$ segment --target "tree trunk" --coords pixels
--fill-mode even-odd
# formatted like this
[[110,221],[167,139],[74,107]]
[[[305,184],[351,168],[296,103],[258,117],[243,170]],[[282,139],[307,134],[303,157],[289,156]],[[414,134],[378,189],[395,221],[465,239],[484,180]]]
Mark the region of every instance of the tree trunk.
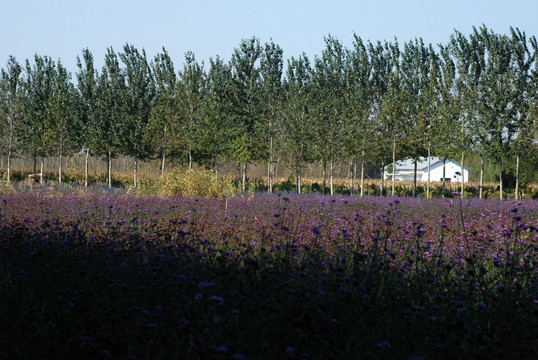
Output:
[[42,156],[40,168],[40,184],[43,184],[44,182],[43,177],[44,167],[45,155],[43,154]]
[[462,147],[461,162],[461,198],[465,197],[464,196],[464,180],[465,182],[464,173],[464,166],[465,146],[465,117],[463,117],[462,120],[462,129],[461,127],[462,132],[461,136],[462,144],[461,142]]
[[242,164],[242,177],[241,184],[242,190],[244,193],[246,186],[246,181],[247,175],[246,177],[247,169],[247,163],[245,160]]
[[465,153],[466,152],[462,151],[461,164],[461,196],[463,199],[464,195],[464,186],[465,182],[464,169],[464,157]]
[[162,147],[162,155],[160,171],[160,174],[161,180],[164,176],[165,167],[166,159],[166,155],[167,145],[166,141],[167,135],[167,126],[165,123],[163,140]]
[[273,175],[274,165],[273,144],[273,138],[271,135],[270,140],[269,152],[270,152],[268,168],[268,189],[269,193],[273,193]]
[[384,188],[384,172],[385,168],[384,161],[382,161],[381,166],[382,164],[381,171],[381,177],[380,192],[380,196],[383,196]]
[[301,192],[301,174],[300,163],[297,159],[296,162],[296,190],[299,195]]
[[215,153],[213,156],[213,172],[215,176],[216,179],[218,177],[217,162],[217,156]]
[[112,166],[112,154],[111,150],[109,150],[107,156],[107,177],[108,187],[111,188],[112,186],[112,178],[111,174]]
[[335,194],[334,193],[333,173],[334,169],[334,163],[332,158],[331,161],[329,163],[329,178],[331,189],[331,195]]
[[325,194],[326,184],[327,173],[326,168],[326,162],[324,159],[323,164],[323,185],[322,194]]
[[11,180],[11,160],[13,144],[13,137],[14,136],[10,135],[9,142],[7,157],[7,184],[10,184]]
[[446,158],[443,158],[443,169],[442,190],[442,196],[445,197],[446,187]]
[[515,179],[515,199],[516,201],[519,200],[519,162],[520,158],[518,153],[516,156],[516,160]]
[[361,162],[361,183],[360,188],[361,186],[360,193],[361,198],[364,194],[364,150],[363,150]]
[[38,151],[34,150],[33,157],[33,173],[34,175],[37,171],[37,152]]
[[484,157],[482,153],[481,158],[481,163],[480,174],[479,195],[479,199],[482,199],[483,195],[483,184],[484,166]]
[[160,177],[163,178],[164,176],[165,167],[166,155],[166,151],[163,150],[162,155],[161,162],[160,173]]
[[354,160],[350,160],[349,168],[350,186],[350,195],[353,196],[354,192],[354,178],[355,174],[354,173],[354,169],[353,164],[354,166]]
[[417,177],[417,162],[418,161],[414,160],[414,176],[413,185],[412,196],[415,197],[416,197]]
[[396,139],[394,136],[393,140],[392,153],[392,162],[393,166],[392,173],[392,196],[396,195],[395,194],[395,184],[396,164]]
[[59,157],[58,176],[58,184],[61,185],[62,183],[62,171],[63,145],[63,139],[60,139],[59,150]]
[[428,142],[427,157],[428,155],[427,172],[427,182],[426,197],[429,198],[430,198],[430,188],[431,178],[430,174],[431,168],[431,144],[432,143]]
[[192,162],[193,164],[192,157],[192,153],[191,146],[189,143],[188,158],[188,165],[189,169],[192,169]]
[[499,176],[500,192],[499,197],[500,195],[500,200],[503,200],[503,186],[502,171],[503,169],[502,156],[499,160]]
[[84,185],[87,189],[88,185],[88,177],[89,159],[89,148],[87,148],[86,151],[85,158],[84,175]]
[[135,156],[134,161],[134,167],[133,182],[133,186],[136,187],[137,187],[137,180],[138,164],[138,160]]
[[61,185],[62,183],[62,153],[60,150],[59,159],[58,176],[58,184]]

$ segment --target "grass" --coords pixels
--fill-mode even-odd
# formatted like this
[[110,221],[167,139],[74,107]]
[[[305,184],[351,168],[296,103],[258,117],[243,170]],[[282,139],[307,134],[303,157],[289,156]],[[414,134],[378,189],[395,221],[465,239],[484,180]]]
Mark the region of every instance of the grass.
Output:
[[246,198],[216,199],[138,197],[101,193],[37,195],[29,191],[0,195],[0,357],[14,359],[57,358],[168,359],[172,358],[259,359],[282,359],[373,358],[402,359],[487,358],[532,359],[538,357],[538,245],[537,202],[506,202],[451,199],[425,200],[407,198],[343,197],[264,195]]

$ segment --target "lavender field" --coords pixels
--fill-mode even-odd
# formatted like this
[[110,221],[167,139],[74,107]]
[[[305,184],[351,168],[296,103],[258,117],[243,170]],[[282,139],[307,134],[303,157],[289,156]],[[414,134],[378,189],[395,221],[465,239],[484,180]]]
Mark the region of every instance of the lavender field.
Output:
[[518,202],[452,198],[431,200],[410,198],[301,196],[276,194],[227,199],[167,198],[108,195],[71,195],[25,193],[0,195],[0,358],[80,358],[171,359],[175,358],[254,359],[328,359],[376,358],[399,359],[484,358],[535,359],[538,355],[538,201]]

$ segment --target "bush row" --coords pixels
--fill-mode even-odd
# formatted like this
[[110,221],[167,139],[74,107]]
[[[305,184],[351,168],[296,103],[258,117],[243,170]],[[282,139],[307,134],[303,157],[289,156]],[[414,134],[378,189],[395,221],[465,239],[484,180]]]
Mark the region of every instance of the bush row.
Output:
[[[239,179],[228,176],[222,177],[216,177],[211,171],[202,169],[190,169],[168,172],[162,178],[144,176],[140,177],[137,193],[141,195],[160,196],[191,196],[220,197],[229,196],[238,192],[241,187]],[[453,192],[461,192],[459,183],[446,183],[444,189],[442,183],[432,182],[430,186],[430,197],[453,197]],[[302,180],[301,193],[330,193],[328,180],[324,189],[322,179],[311,179],[307,178]],[[296,182],[294,177],[276,179],[273,189],[276,192],[284,192],[289,193],[296,192]],[[116,188],[128,188],[133,186],[133,179],[131,174],[116,174],[112,175],[112,186]],[[84,173],[66,171],[62,175],[62,183],[69,185],[84,185]],[[247,192],[268,192],[267,181],[262,178],[250,178],[246,185]],[[397,196],[413,196],[413,183],[408,181],[396,181],[395,192]],[[380,181],[376,179],[367,179],[364,184],[364,195],[381,195]],[[351,188],[348,179],[336,179],[333,187],[334,193],[342,195],[351,195]],[[500,191],[499,183],[487,183],[482,186],[482,197],[487,198],[498,198]],[[532,184],[520,187],[520,197],[538,199],[538,185]],[[106,185],[107,181],[106,173],[90,173],[88,177],[88,185]],[[478,197],[480,190],[479,184],[470,182],[464,188],[464,197]],[[11,177],[13,182],[27,182],[30,171],[26,170],[13,170]],[[45,172],[45,182],[52,185],[58,184],[58,172]],[[415,196],[426,197],[426,183],[419,182],[415,191]],[[514,198],[514,188],[504,187],[504,197]],[[391,194],[391,181],[386,181],[383,190],[383,195]],[[7,173],[6,169],[0,169],[0,182],[7,182]],[[360,194],[360,181],[354,184],[354,194]]]

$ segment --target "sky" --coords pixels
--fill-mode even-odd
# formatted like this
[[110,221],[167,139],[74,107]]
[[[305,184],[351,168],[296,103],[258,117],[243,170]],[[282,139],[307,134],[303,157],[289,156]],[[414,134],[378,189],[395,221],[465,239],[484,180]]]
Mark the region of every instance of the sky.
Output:
[[485,26],[496,33],[509,35],[510,27],[517,28],[529,36],[538,36],[538,0],[377,0],[373,1],[357,0],[275,0],[265,1],[243,0],[151,0],[0,0],[0,23],[2,27],[0,38],[0,68],[5,68],[10,55],[22,64],[28,59],[33,63],[34,55],[49,56],[56,61],[60,60],[73,75],[77,70],[76,59],[86,47],[92,52],[97,68],[101,68],[107,48],[111,47],[117,52],[121,52],[126,42],[145,51],[150,60],[165,48],[171,57],[177,70],[184,65],[185,52],[193,52],[198,60],[208,64],[210,59],[219,56],[227,62],[242,39],[258,38],[262,44],[272,41],[283,49],[285,59],[305,53],[311,59],[320,55],[324,47],[324,37],[331,35],[341,41],[346,47],[351,48],[354,34],[366,42],[391,41],[397,38],[400,44],[421,37],[426,44],[447,44],[455,30],[467,35],[476,27]]

